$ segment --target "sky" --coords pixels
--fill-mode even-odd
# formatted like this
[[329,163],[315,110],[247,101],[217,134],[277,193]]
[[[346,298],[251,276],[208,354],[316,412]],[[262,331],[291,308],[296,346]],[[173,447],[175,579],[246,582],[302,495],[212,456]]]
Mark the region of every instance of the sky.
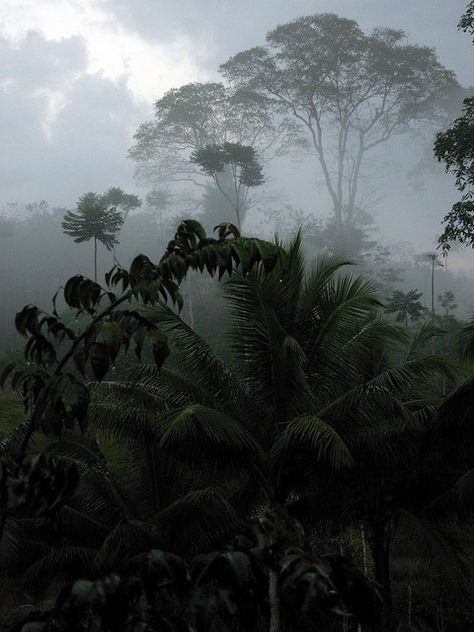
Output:
[[457,31],[456,26],[467,0],[239,0],[0,0],[0,136],[2,147],[0,154],[0,213],[10,203],[26,203],[46,198],[53,206],[69,206],[86,190],[102,191],[115,184],[134,191],[133,165],[126,155],[138,124],[152,117],[153,102],[171,88],[193,81],[217,79],[217,67],[232,54],[263,42],[266,33],[277,25],[308,13],[331,12],[356,19],[365,31],[380,25],[406,30],[412,43],[436,47],[441,62],[455,71],[463,85],[474,85],[473,49],[468,37]]

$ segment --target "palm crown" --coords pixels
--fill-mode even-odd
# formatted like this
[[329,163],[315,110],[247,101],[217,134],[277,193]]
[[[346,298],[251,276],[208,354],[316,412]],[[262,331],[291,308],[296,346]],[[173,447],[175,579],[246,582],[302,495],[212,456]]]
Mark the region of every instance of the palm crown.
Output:
[[113,207],[109,209],[103,199],[95,193],[90,192],[81,196],[78,201],[76,212],[71,211],[67,211],[62,222],[62,226],[65,233],[73,238],[76,243],[88,242],[92,239],[94,242],[94,261],[95,281],[97,281],[97,242],[101,243],[110,251],[118,243],[117,236],[116,236],[122,225],[124,220],[122,214]]
[[108,209],[97,194],[93,193],[86,193],[80,197],[77,206],[77,212],[67,211],[62,224],[65,233],[73,238],[76,243],[81,243],[93,239],[99,241],[109,250],[117,243],[116,234],[123,222],[122,215],[113,208]]

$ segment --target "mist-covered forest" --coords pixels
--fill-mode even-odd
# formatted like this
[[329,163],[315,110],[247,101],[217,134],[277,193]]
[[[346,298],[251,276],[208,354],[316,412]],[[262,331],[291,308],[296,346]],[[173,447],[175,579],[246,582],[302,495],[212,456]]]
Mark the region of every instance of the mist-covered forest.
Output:
[[0,315],[0,630],[22,632],[297,632],[465,632],[474,628],[474,293],[474,3],[458,0],[445,4],[319,2],[182,2],[70,0],[8,1],[0,9]]

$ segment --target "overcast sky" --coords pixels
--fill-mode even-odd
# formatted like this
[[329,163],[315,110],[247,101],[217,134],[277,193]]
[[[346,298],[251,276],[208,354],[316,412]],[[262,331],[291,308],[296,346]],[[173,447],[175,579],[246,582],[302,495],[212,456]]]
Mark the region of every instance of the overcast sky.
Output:
[[240,50],[262,43],[266,32],[281,23],[309,13],[330,11],[356,19],[365,31],[380,25],[403,29],[409,34],[411,42],[436,47],[441,62],[455,71],[463,85],[474,85],[473,51],[468,37],[455,29],[467,0],[225,0],[0,0],[0,211],[9,202],[25,203],[46,198],[52,205],[69,205],[85,190],[103,190],[115,184],[133,190],[133,166],[126,156],[133,133],[139,123],[151,117],[153,101],[169,89],[190,82],[215,78],[218,65]]

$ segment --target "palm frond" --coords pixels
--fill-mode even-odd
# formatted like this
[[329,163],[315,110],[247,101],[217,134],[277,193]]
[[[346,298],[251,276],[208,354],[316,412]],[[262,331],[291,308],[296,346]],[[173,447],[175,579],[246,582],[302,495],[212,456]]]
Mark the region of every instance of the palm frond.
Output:
[[312,416],[304,416],[293,420],[286,427],[275,443],[273,449],[274,457],[279,458],[297,448],[302,447],[314,454],[316,460],[328,463],[335,469],[352,465],[353,461],[349,448],[338,433],[329,425],[318,417]]
[[161,546],[159,532],[152,524],[136,520],[120,521],[103,541],[102,545],[98,551],[94,551],[93,564],[92,566],[95,573],[101,574],[108,573],[114,570],[119,570],[125,561],[136,555],[156,546]]
[[204,437],[206,441],[223,449],[229,449],[237,451],[246,451],[252,455],[257,455],[259,451],[259,446],[253,437],[241,423],[229,416],[219,411],[197,404],[193,404],[183,408],[167,411],[161,415],[160,420],[161,437],[159,442],[159,446],[176,446],[186,443],[199,441]]
[[308,347],[308,361],[310,365],[317,360],[319,355],[328,345],[340,344],[340,334],[346,334],[348,328],[352,333],[355,324],[367,321],[374,312],[381,307],[375,284],[361,277],[353,277],[349,275],[341,275],[326,285],[320,295],[319,300],[313,311],[312,319],[308,325],[311,335],[307,343]]
[[415,331],[405,355],[405,360],[410,360],[420,355],[421,353],[426,354],[426,349],[432,342],[436,338],[444,334],[444,330],[436,326],[430,321],[426,321]]
[[91,402],[88,414],[88,420],[91,428],[98,430],[108,437],[121,439],[132,444],[146,445],[154,441],[157,431],[157,420],[160,412],[167,407],[162,397],[135,384],[108,381],[91,387]]
[[425,561],[437,575],[441,583],[453,596],[458,597],[466,594],[467,570],[466,565],[467,559],[465,553],[448,540],[446,536],[426,520],[404,509],[397,508],[394,513],[397,532],[397,541],[402,550],[406,550]]
[[304,334],[313,313],[317,309],[321,294],[325,287],[332,281],[334,277],[343,267],[351,265],[353,262],[342,253],[335,253],[319,255],[313,265],[308,276],[305,280],[299,300],[296,322],[297,331],[299,335]]
[[232,533],[236,533],[243,528],[243,522],[241,517],[235,510],[222,493],[217,488],[206,488],[192,491],[175,501],[171,505],[155,516],[154,520],[171,550],[178,550],[188,553],[194,553],[213,547],[229,538]]
[[0,542],[0,565],[3,572],[13,576],[23,572],[36,560],[49,553],[51,549],[49,545],[39,539],[35,539],[27,530],[23,521],[18,521],[10,518],[6,521]]
[[464,358],[469,361],[474,361],[474,320],[463,327],[459,335],[459,339],[458,346],[459,350]]
[[34,562],[22,575],[22,584],[31,591],[34,590],[38,592],[46,590],[49,582],[55,578],[70,579],[90,574],[92,567],[92,563],[96,553],[95,549],[89,549],[85,547],[66,546],[52,550],[45,555]]
[[465,439],[473,437],[473,431],[471,425],[472,420],[474,417],[474,377],[469,377],[460,384],[446,399],[439,408],[437,415],[433,423],[433,428],[435,432],[450,431],[456,431],[459,439],[459,432]]
[[[29,427],[29,422],[23,422],[11,431],[4,435],[0,440],[0,454],[6,455],[14,453],[18,450]],[[38,433],[35,432],[30,443],[30,447],[34,446],[35,442],[38,438]]]
[[208,343],[200,336],[167,305],[161,302],[146,309],[147,318],[161,326],[167,333],[171,341],[179,352],[180,363],[186,368],[186,372],[203,388],[207,388],[209,384],[213,384],[213,395],[221,402],[234,402],[239,401],[243,407],[246,401],[246,395],[227,364],[222,359],[218,358]]

